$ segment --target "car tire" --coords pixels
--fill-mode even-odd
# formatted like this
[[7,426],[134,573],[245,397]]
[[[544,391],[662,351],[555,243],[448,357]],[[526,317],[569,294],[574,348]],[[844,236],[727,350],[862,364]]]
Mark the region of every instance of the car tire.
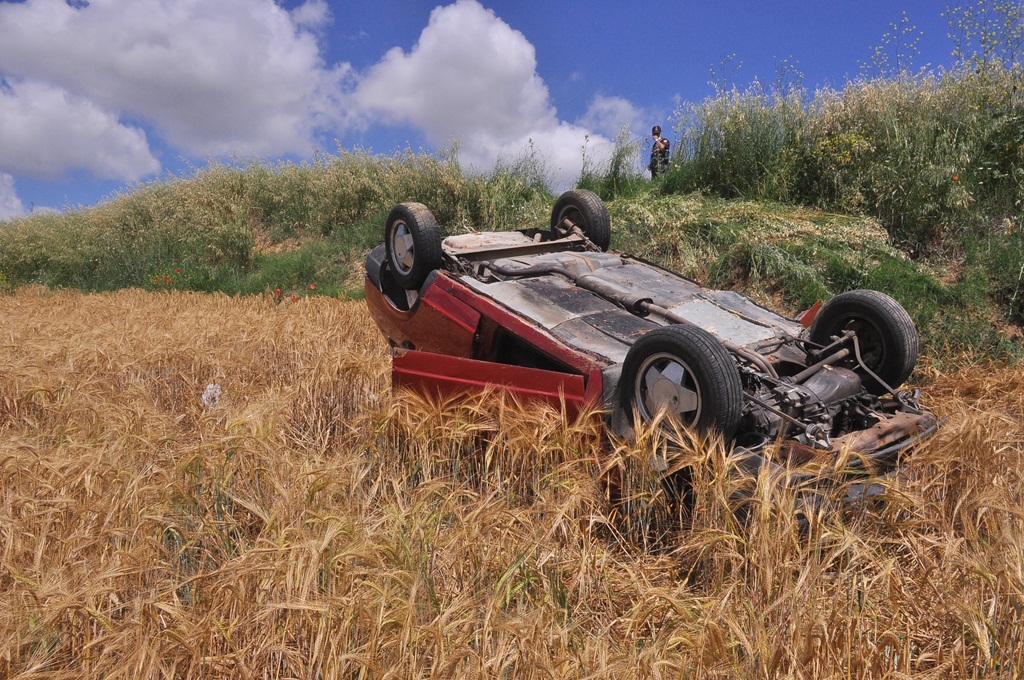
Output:
[[[866,366],[893,389],[898,388],[910,375],[916,364],[919,348],[918,334],[910,316],[898,302],[886,294],[871,290],[854,290],[834,296],[820,310],[810,328],[809,340],[820,345],[826,345],[845,330],[855,330],[861,355]],[[873,394],[880,395],[888,390],[868,373],[852,357],[844,363],[860,376],[866,389]]]
[[647,422],[656,417],[663,407],[679,425],[699,432],[718,431],[729,441],[734,435],[741,419],[743,400],[742,385],[735,361],[722,344],[712,335],[699,327],[681,324],[654,329],[640,338],[627,353],[620,378],[620,404],[629,413],[635,413],[640,422]]
[[562,193],[555,202],[551,215],[551,229],[553,238],[560,238],[559,225],[566,219],[579,228],[589,240],[603,252],[609,249],[611,237],[610,218],[606,207],[600,197],[592,191],[581,189],[574,189]]
[[391,210],[387,218],[384,237],[388,265],[396,281],[405,289],[418,289],[423,283],[430,272],[441,267],[442,263],[441,236],[439,227],[433,215],[425,205],[418,203],[399,203]]

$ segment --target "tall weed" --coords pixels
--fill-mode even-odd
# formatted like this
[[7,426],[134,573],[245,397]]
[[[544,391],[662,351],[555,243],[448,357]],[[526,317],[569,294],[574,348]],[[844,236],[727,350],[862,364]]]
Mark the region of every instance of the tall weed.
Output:
[[756,83],[747,90],[726,91],[679,112],[684,143],[666,181],[665,189],[685,192],[700,189],[722,195],[796,202],[834,211],[872,214],[879,219],[894,241],[919,253],[936,251],[981,225],[1017,214],[1024,203],[1024,66],[992,66],[852,81],[840,91],[825,88],[811,97],[796,89],[781,93],[767,93]]
[[628,129],[624,127],[618,134],[610,157],[601,164],[594,166],[589,158],[584,154],[584,164],[577,187],[596,192],[603,200],[608,201],[621,197],[631,197],[647,191],[650,185],[639,171],[640,145],[632,136]]
[[789,165],[792,152],[806,126],[806,113],[803,105],[804,93],[799,89],[792,89],[784,93],[767,93],[756,81],[747,91],[732,89],[696,105],[689,105],[678,112],[682,141],[664,183],[664,191],[691,191],[697,189],[708,189],[721,196],[769,199],[783,201],[790,200],[791,169]]

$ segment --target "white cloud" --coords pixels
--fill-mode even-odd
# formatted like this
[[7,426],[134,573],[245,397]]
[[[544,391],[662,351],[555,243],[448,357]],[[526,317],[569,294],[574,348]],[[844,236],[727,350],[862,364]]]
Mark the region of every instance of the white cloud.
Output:
[[624,98],[598,95],[594,99],[583,116],[577,120],[577,124],[614,139],[624,127],[630,130],[636,130],[643,126],[648,118],[647,114]]
[[22,4],[0,4],[0,73],[45,82],[86,99],[107,110],[126,113],[153,126],[163,139],[192,155],[306,153],[311,149],[313,130],[335,107],[347,66],[325,69],[315,36],[302,27],[321,26],[330,19],[323,0],[313,0],[289,13],[269,0],[93,0],[79,8],[51,0],[28,0]]
[[0,221],[18,217],[24,214],[24,207],[17,194],[14,185],[14,180],[12,176],[4,173],[0,173]]
[[411,121],[422,127],[434,143],[443,143],[468,131],[486,130],[501,140],[520,135],[538,127],[552,127],[558,124],[549,103],[547,87],[537,75],[535,49],[520,32],[514,30],[474,0],[460,0],[454,4],[434,10],[417,43],[408,54],[395,47],[369,72],[356,89],[356,102],[365,108],[379,111],[396,119]]
[[306,3],[290,11],[292,19],[296,26],[301,28],[318,29],[322,28],[330,24],[332,19],[329,8],[325,0],[308,0]]
[[84,169],[104,179],[135,180],[160,171],[160,164],[150,151],[145,134],[137,128],[122,124],[114,114],[103,110],[93,102],[44,83],[13,81],[0,90],[0,169],[12,173],[42,177],[54,177],[67,169]]
[[441,145],[457,138],[461,143],[462,159],[471,166],[489,169],[498,158],[514,157],[528,150],[530,142],[540,157],[547,160],[556,186],[565,187],[579,175],[585,142],[591,154],[602,154],[610,145],[610,140],[583,127],[560,121],[551,103],[547,86],[537,73],[535,49],[524,36],[474,0],[458,0],[454,4],[435,9],[417,43],[409,53],[395,47],[360,80],[352,98],[366,115],[376,115],[387,121],[413,124],[421,128],[433,144]]
[[369,121],[416,126],[437,147],[459,139],[466,166],[487,171],[500,159],[511,159],[532,151],[547,163],[555,188],[567,186],[579,175],[585,144],[591,162],[610,150],[621,116],[637,114],[626,100],[598,97],[587,114],[574,124],[560,119],[537,67],[535,50],[526,37],[474,0],[460,0],[434,10],[417,43],[407,52],[396,46],[363,74],[355,74],[348,63],[325,65],[319,44],[332,20],[327,0],[309,0],[288,12],[271,0],[99,0],[71,3],[54,0],[27,0],[0,6],[0,171],[46,177],[79,167],[104,178],[135,179],[160,170],[149,142],[156,140],[190,156],[310,154],[320,133],[343,134],[348,126],[365,126]]

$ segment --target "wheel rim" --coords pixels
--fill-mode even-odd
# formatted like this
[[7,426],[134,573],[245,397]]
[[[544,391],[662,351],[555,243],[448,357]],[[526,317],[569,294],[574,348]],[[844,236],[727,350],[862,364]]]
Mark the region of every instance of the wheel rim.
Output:
[[673,354],[667,353],[660,353],[650,356],[642,363],[638,372],[634,389],[635,403],[642,419],[649,422],[663,411],[684,426],[692,426],[699,420],[701,413],[701,400],[700,389],[689,366]]
[[394,224],[392,232],[391,243],[392,262],[397,270],[402,274],[406,274],[411,270],[415,260],[415,244],[412,234],[407,225],[403,222],[399,221]]
[[851,317],[843,324],[840,332],[849,330],[855,333],[862,360],[867,366],[873,370],[881,366],[885,356],[885,348],[881,333],[877,326],[864,317]]

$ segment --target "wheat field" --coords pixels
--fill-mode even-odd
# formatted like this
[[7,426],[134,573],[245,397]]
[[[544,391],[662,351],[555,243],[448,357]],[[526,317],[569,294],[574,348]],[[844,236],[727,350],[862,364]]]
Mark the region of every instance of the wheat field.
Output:
[[[800,523],[785,483],[765,478],[755,485],[749,522],[740,525],[730,511],[730,459],[715,441],[692,441],[681,460],[696,467],[694,512],[682,522],[649,466],[654,433],[643,433],[633,446],[605,447],[592,418],[568,424],[557,412],[490,399],[437,404],[390,392],[388,350],[361,303],[315,298],[291,302],[174,292],[90,294],[23,288],[0,298],[0,678],[705,678],[777,678],[1015,677],[1024,673],[1024,368],[970,364],[946,375],[923,367],[913,378],[947,424],[886,485],[885,501],[843,512],[824,506]],[[622,503],[610,505],[600,479],[618,479]]]

